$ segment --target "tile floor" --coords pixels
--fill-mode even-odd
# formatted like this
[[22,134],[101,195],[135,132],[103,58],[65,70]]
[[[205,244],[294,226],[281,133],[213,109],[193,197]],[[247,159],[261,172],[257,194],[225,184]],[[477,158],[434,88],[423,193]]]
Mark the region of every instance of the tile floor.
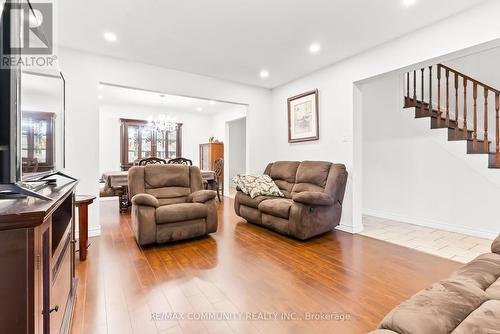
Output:
[[451,259],[463,263],[468,262],[479,255],[490,251],[492,240],[470,236],[458,233],[445,231],[432,228],[404,223],[386,219],[364,215],[363,220],[365,230],[360,234],[411,248],[438,256]]

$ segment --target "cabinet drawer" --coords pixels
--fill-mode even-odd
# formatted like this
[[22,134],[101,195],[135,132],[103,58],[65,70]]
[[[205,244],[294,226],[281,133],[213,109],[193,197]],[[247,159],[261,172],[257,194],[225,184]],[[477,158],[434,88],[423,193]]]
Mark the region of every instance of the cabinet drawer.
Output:
[[60,263],[57,272],[53,274],[55,275],[51,291],[50,306],[52,308],[58,307],[58,311],[53,311],[50,315],[50,334],[59,334],[66,308],[72,285],[71,268],[71,246],[69,243],[69,234],[66,239],[68,243],[61,253],[59,263]]

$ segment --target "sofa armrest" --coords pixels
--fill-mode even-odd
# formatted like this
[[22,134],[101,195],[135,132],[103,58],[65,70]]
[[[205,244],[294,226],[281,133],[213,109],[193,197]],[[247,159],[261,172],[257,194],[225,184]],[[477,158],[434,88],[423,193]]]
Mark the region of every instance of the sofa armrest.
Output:
[[215,198],[216,196],[216,192],[212,190],[199,190],[190,194],[188,198],[188,202],[200,203],[204,203]]
[[153,196],[149,194],[141,193],[142,194],[137,194],[132,197],[132,203],[133,205],[144,206],[148,206],[156,208],[160,206],[158,200]]
[[292,197],[293,201],[301,203],[307,205],[311,205],[328,206],[333,204],[334,202],[333,198],[329,195],[325,193],[321,192],[308,191],[304,191],[296,194]]
[[491,250],[492,252],[500,255],[500,234],[493,242],[491,248]]

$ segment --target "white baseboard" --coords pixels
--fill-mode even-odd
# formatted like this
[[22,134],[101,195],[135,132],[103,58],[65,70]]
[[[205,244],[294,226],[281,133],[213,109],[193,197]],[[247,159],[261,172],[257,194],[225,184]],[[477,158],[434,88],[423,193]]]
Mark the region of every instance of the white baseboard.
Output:
[[381,218],[388,219],[410,224],[423,226],[453,232],[494,240],[498,235],[498,231],[488,231],[477,229],[472,229],[468,227],[452,225],[452,224],[425,219],[417,218],[389,212],[373,209],[363,208],[363,214],[364,214]]
[[353,234],[359,233],[363,231],[363,226],[355,226],[344,224],[341,222],[335,229]]

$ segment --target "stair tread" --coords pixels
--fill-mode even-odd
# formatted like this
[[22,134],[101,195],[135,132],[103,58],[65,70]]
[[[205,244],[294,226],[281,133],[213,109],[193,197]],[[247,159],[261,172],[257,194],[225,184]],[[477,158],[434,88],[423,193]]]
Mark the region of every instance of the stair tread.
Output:
[[[415,118],[424,118],[429,117],[431,121],[431,129],[448,129],[448,141],[456,141],[465,140],[467,147],[467,154],[488,154],[488,168],[496,169],[500,169],[500,154],[490,152],[490,145],[493,141],[489,140],[485,151],[485,139],[473,138],[474,130],[468,129],[460,128],[460,122],[458,129],[456,126],[456,122],[453,118],[448,120],[448,126],[445,124],[447,123],[446,116],[446,110],[438,112],[435,108],[429,108],[429,103],[420,101],[409,97],[405,97],[404,108],[415,108]],[[478,146],[474,145],[475,142]]]

